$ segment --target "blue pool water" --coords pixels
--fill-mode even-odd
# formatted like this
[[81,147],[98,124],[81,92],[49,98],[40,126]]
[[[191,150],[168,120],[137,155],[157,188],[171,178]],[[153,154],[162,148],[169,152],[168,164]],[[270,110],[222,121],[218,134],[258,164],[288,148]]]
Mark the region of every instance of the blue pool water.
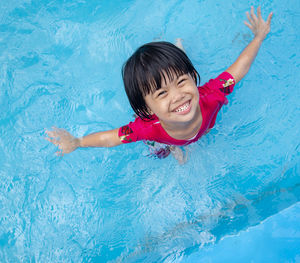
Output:
[[[291,244],[284,254],[271,256],[272,262],[299,262],[299,223],[291,218],[299,218],[300,180],[300,99],[299,78],[300,4],[299,0],[281,1],[215,1],[211,0],[155,1],[130,0],[126,1],[13,0],[2,2],[0,8],[0,226],[0,262],[201,262],[222,262],[223,258],[231,260],[237,259],[232,247],[239,251],[238,257],[265,263],[264,252],[251,259],[248,251],[255,251],[257,246],[271,252],[270,244],[276,240],[278,247],[287,247],[286,236]],[[77,136],[118,127],[129,122],[133,113],[126,98],[120,73],[122,65],[137,47],[153,40],[173,41],[178,37],[183,38],[185,50],[201,75],[203,83],[227,68],[251,39],[251,32],[242,24],[250,5],[261,5],[264,14],[274,11],[271,33],[265,41],[251,70],[229,98],[229,104],[222,108],[213,131],[188,148],[189,162],[180,167],[174,159],[157,160],[149,158],[143,142],[109,149],[81,149],[62,158],[54,156],[56,149],[44,139],[44,131],[54,125],[67,129]],[[249,245],[249,250],[240,247]]]

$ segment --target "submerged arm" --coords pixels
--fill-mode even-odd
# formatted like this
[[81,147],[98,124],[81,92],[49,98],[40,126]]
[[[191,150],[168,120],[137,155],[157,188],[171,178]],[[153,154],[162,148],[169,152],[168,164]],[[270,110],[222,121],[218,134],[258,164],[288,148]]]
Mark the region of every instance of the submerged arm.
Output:
[[61,150],[57,152],[58,155],[62,155],[66,153],[70,153],[80,147],[111,147],[116,146],[122,144],[122,143],[118,135],[118,129],[111,130],[102,132],[93,133],[88,135],[81,138],[77,138],[72,135],[67,131],[59,128],[53,127],[53,131],[45,131],[48,136],[46,139],[57,146]]
[[118,129],[119,131],[118,127],[117,129],[106,131],[94,133],[90,134],[79,139],[80,143],[80,147],[113,147],[122,144],[120,139],[118,135]]

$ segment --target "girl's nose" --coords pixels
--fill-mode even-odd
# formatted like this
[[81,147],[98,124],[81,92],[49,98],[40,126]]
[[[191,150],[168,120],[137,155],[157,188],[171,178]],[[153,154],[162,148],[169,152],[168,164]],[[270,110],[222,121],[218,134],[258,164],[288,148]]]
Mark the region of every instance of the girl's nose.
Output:
[[184,96],[184,94],[179,90],[175,88],[174,88],[172,92],[172,103],[176,103],[182,100]]

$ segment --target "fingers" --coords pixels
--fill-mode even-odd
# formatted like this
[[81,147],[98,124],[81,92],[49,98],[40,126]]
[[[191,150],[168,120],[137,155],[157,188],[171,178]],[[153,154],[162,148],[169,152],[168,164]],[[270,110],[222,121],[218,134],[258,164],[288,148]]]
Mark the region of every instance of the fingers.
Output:
[[[263,20],[261,12],[261,8],[262,7],[258,6],[257,11],[257,16],[255,15],[253,6],[251,6],[250,15],[249,12],[246,12],[247,17],[250,23],[252,24],[258,20]],[[271,23],[271,19],[273,15],[273,12],[271,12],[268,17],[267,19],[267,23],[269,24]]]
[[253,5],[251,8],[251,12],[250,10],[252,20],[255,22],[257,21],[257,16],[255,15]]
[[253,28],[250,24],[245,21],[244,20],[244,24],[249,28],[250,28],[251,31]]
[[247,15],[248,20],[252,25],[254,22],[250,16],[249,13],[250,12],[246,12],[246,17]]
[[49,138],[47,137],[45,137],[45,141],[46,140],[54,144],[55,145],[59,148],[59,149],[60,150],[55,153],[57,156],[61,156],[61,158],[64,154],[64,151],[62,146],[58,140]]
[[63,151],[57,151],[55,154],[58,156],[63,157],[64,154]]
[[268,17],[267,20],[267,24],[270,25],[271,24],[271,20],[273,15],[273,12],[271,12]]
[[59,143],[59,141],[55,139],[50,139],[52,138],[45,137],[45,141],[46,140],[54,144],[54,145],[58,145]]
[[45,133],[46,133],[48,137],[44,137],[44,139],[52,143],[57,146],[61,149],[60,141],[60,137],[56,131],[45,131]]
[[53,126],[51,131],[46,130],[45,133],[46,133],[48,137],[45,137],[45,141],[46,140],[50,142],[57,146],[59,150],[55,153],[56,155],[61,157],[64,156],[65,153],[68,153],[68,150],[64,149],[63,143],[60,139],[64,139],[64,135],[68,133],[66,130]]
[[45,132],[49,137],[57,139],[61,138],[65,138],[63,137],[69,134],[68,133],[66,130],[60,128],[54,127],[51,128],[54,130],[50,131],[46,130]]
[[67,153],[61,144],[57,144],[58,149],[59,149],[56,153],[57,156],[61,156],[61,157],[66,153]]
[[253,6],[251,6],[250,15],[249,12],[246,12],[247,17],[249,22],[250,22],[251,25],[253,25],[257,23],[257,18],[254,12],[254,10]]
[[52,143],[57,146],[60,150],[63,150],[63,147],[60,141],[55,139],[47,138],[45,138],[46,140]]
[[45,131],[46,134],[50,137],[55,138],[59,137],[58,131],[56,131],[55,129],[52,131]]
[[78,146],[74,144],[77,142],[75,137],[70,134],[69,132],[64,129],[58,128],[54,126],[51,131],[45,131],[46,135],[49,137],[45,137],[46,140],[52,143],[57,146],[59,150],[56,153],[57,156],[62,156],[67,153],[74,151]]
[[262,19],[261,12],[261,8],[260,5],[257,9],[257,13],[258,19]]

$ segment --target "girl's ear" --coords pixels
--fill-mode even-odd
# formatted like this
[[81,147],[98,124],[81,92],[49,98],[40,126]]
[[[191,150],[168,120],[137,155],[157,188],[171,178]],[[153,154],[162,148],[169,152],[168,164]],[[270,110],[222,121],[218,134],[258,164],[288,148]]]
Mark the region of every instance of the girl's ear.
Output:
[[151,115],[153,115],[154,114],[152,110],[147,106],[147,112]]
[[197,77],[198,75],[196,71],[194,69],[193,74],[193,78],[197,86],[198,82],[197,84],[198,80],[197,82]]
[[196,85],[200,85],[200,77],[199,73],[195,70],[193,72],[194,78]]
[[154,114],[151,109],[147,108],[149,109],[147,110],[150,115],[153,115]]

